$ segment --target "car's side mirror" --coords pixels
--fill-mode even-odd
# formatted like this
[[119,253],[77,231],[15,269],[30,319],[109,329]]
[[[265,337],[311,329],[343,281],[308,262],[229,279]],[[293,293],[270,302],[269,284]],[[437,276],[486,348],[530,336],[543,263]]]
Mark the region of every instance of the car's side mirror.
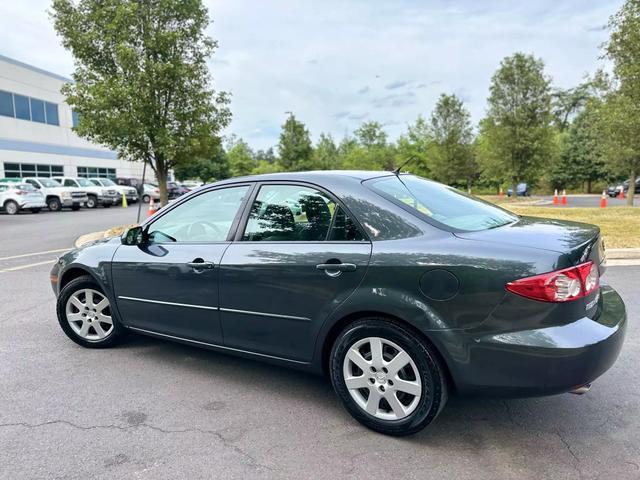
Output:
[[145,233],[143,227],[139,226],[134,226],[125,231],[121,237],[122,244],[127,245],[141,245],[145,243]]

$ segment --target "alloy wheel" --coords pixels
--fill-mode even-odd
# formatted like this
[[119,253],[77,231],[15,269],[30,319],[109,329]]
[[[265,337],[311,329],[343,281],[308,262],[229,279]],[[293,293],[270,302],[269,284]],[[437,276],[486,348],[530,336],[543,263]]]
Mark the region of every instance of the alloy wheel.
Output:
[[67,301],[65,311],[67,321],[75,333],[80,337],[88,341],[96,342],[107,338],[113,331],[113,322],[110,309],[110,304],[105,295],[95,289],[79,289],[71,295]]
[[400,420],[408,416],[417,408],[423,393],[423,388],[418,369],[415,363],[408,353],[397,344],[386,339],[378,337],[368,337],[358,341],[350,347],[345,356],[343,363],[343,371],[344,381],[349,393],[358,406],[366,412],[376,418],[384,420]]

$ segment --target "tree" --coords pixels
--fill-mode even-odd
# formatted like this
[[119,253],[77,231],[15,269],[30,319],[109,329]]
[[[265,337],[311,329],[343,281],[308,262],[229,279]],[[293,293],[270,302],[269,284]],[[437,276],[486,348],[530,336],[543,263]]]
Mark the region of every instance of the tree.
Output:
[[414,124],[409,125],[406,133],[398,137],[395,160],[395,166],[400,168],[403,164],[402,171],[407,171],[427,177],[430,173],[429,163],[431,158],[429,150],[432,143],[432,138],[428,123],[422,116],[418,116]]
[[614,77],[600,113],[601,124],[603,128],[603,140],[608,162],[615,169],[626,171],[629,178],[628,205],[633,205],[636,177],[640,171],[640,0],[627,0],[620,10],[610,18],[608,26],[611,33],[609,41],[605,46],[606,55],[613,61],[613,71]]
[[321,133],[313,152],[312,161],[312,169],[317,170],[327,170],[339,168],[339,157],[338,148],[330,134]]
[[562,133],[559,142],[559,154],[556,162],[551,166],[550,179],[553,187],[558,188],[581,183],[586,184],[586,191],[591,194],[591,186],[593,182],[602,178],[604,174],[604,158],[601,139],[598,130],[597,115],[599,104],[595,99],[591,99],[589,104],[578,115],[571,124],[567,132]]
[[76,132],[81,136],[115,150],[122,158],[149,163],[158,179],[162,205],[167,203],[166,177],[170,168],[201,158],[212,158],[216,148],[218,131],[229,123],[228,96],[225,92],[216,93],[212,88],[207,61],[218,44],[204,34],[209,22],[207,10],[199,0],[173,0],[151,1],[127,0],[110,1],[92,0],[53,0],[51,15],[55,28],[62,41],[63,46],[71,51],[75,64],[72,81],[61,89],[68,102],[81,118]]
[[573,88],[567,89],[556,89],[552,94],[552,113],[555,125],[562,132],[566,130],[571,124],[572,120],[585,108],[587,104],[593,97],[592,90],[593,88],[591,82],[585,82]]
[[354,133],[354,142],[349,144],[348,152],[343,158],[342,167],[346,169],[381,170],[393,170],[395,151],[393,146],[387,144],[387,135],[379,122],[372,121],[363,123]]
[[370,121],[362,124],[359,128],[355,130],[354,135],[359,144],[365,148],[384,147],[386,146],[387,139],[387,135],[384,131],[381,124],[376,121]]
[[510,180],[514,192],[518,183],[522,181],[534,182],[539,178],[541,167],[551,147],[552,137],[550,108],[551,109],[549,80],[544,74],[544,64],[541,60],[519,52],[502,60],[500,67],[492,78],[488,102],[489,106],[487,117],[481,122],[482,152],[480,159],[483,167],[503,180]]
[[430,118],[430,130],[433,146],[430,167],[436,180],[449,184],[465,184],[468,189],[477,171],[477,167],[473,151],[473,142],[474,138],[469,114],[462,102],[454,95],[442,94],[439,99]]
[[230,176],[229,167],[228,156],[220,144],[212,158],[198,158],[191,162],[185,162],[178,165],[174,168],[175,177],[179,180],[198,179],[206,183],[227,178]]
[[252,174],[257,165],[256,161],[250,148],[246,142],[241,139],[236,139],[227,153],[230,173],[232,177],[242,176]]
[[297,120],[293,114],[289,114],[288,118],[283,125],[280,136],[278,149],[279,149],[280,164],[283,170],[288,171],[298,171],[306,169],[311,161],[312,151],[312,145],[308,131],[303,123]]

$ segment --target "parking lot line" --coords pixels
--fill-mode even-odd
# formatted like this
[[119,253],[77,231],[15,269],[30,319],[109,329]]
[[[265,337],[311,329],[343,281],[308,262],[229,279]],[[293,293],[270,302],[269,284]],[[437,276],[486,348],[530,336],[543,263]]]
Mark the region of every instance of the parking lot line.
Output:
[[24,269],[54,263],[56,259],[49,259],[51,260],[24,265],[9,268],[1,270],[0,269],[0,273],[10,272]]
[[0,261],[9,260],[18,258],[22,258],[32,256],[42,255],[46,254],[64,252],[70,250],[70,248],[65,248],[61,249],[58,249],[45,251],[37,252],[22,254],[11,256],[4,257],[0,257]]

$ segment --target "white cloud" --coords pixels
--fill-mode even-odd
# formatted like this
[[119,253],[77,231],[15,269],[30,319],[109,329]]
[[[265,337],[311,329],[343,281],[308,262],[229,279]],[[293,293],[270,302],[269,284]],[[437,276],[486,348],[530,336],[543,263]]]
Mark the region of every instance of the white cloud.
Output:
[[[464,99],[476,122],[483,116],[491,76],[502,58],[516,51],[523,51],[544,58],[547,72],[559,87],[571,87],[599,65],[600,45],[608,36],[602,27],[623,1],[601,2],[580,0],[524,2],[501,0],[448,2],[444,0],[384,2],[331,0],[325,1],[301,0],[209,0],[208,4],[213,22],[209,33],[219,41],[219,48],[210,65],[216,88],[232,91],[233,120],[229,131],[244,137],[253,147],[262,148],[275,144],[286,111],[292,111],[305,122],[315,138],[324,130],[339,138],[354,129],[365,119],[377,120],[385,125],[392,139],[420,114],[428,116],[440,92],[457,93]],[[73,66],[72,58],[59,44],[45,10],[49,7],[49,0],[26,0],[0,3],[0,53],[64,75],[69,75]]]

